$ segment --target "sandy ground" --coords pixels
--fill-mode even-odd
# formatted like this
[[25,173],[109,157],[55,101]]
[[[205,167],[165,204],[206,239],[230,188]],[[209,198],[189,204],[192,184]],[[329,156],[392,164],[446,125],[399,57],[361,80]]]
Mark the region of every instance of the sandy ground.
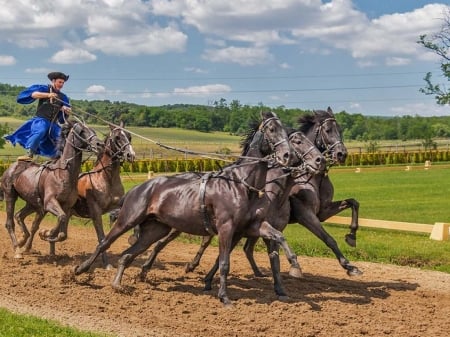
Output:
[[[110,285],[115,272],[102,269],[98,262],[89,274],[72,277],[73,268],[93,251],[96,241],[93,228],[70,227],[68,241],[56,245],[57,257],[48,257],[49,245],[36,237],[34,248],[37,252],[18,260],[14,259],[9,237],[2,225],[0,241],[0,306],[15,312],[35,315],[85,330],[104,332],[117,336],[215,336],[283,336],[287,337],[340,336],[406,336],[448,336],[450,329],[450,274],[387,265],[359,262],[355,264],[364,271],[364,275],[350,279],[334,259],[299,257],[305,275],[304,279],[291,279],[287,273],[287,263],[282,255],[284,284],[290,296],[287,302],[280,302],[273,293],[272,277],[254,278],[242,252],[237,250],[232,256],[229,283],[229,294],[234,303],[233,308],[225,308],[217,298],[217,278],[212,291],[204,293],[202,279],[215,258],[218,249],[212,247],[208,249],[200,266],[194,273],[185,274],[184,265],[195,255],[197,245],[173,242],[161,254],[153,270],[149,272],[146,283],[135,280],[146,254],[127,269],[122,283],[126,291],[122,293],[115,292]],[[110,256],[113,263],[117,261],[118,255],[128,245],[124,236],[111,247]],[[257,254],[256,259],[264,271],[270,276],[267,254]],[[49,228],[52,224],[44,223],[41,228]],[[4,225],[4,213],[0,218]]]

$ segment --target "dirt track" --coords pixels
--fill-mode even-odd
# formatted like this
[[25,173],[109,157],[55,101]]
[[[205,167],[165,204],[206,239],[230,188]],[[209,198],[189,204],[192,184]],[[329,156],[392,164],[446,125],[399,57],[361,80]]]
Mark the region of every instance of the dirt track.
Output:
[[[56,246],[57,258],[48,258],[48,243],[35,239],[36,254],[27,256],[22,260],[14,260],[10,240],[4,228],[4,213],[0,218],[2,224],[0,242],[0,306],[16,312],[31,314],[54,320],[85,330],[108,332],[118,336],[215,336],[284,336],[288,337],[339,336],[406,336],[448,336],[450,329],[450,274],[421,271],[416,269],[369,263],[354,263],[364,271],[363,277],[349,278],[335,260],[299,257],[305,275],[304,279],[296,280],[283,273],[284,283],[291,299],[287,302],[278,301],[272,289],[272,277],[255,279],[241,251],[233,253],[229,283],[229,294],[234,303],[234,308],[224,308],[217,298],[217,281],[212,292],[202,292],[202,278],[215,258],[216,248],[209,248],[197,272],[184,274],[184,264],[196,253],[197,245],[173,242],[165,250],[145,283],[135,281],[141,259],[126,271],[123,283],[126,287],[127,293],[115,293],[109,285],[115,272],[97,268],[91,273],[71,278],[72,269],[94,249],[96,242],[93,228],[70,228],[69,240]],[[118,254],[127,244],[124,236],[111,247],[110,255],[115,263]],[[269,275],[268,257],[264,254],[256,254],[257,261]],[[282,271],[288,271],[286,262],[283,258]],[[42,228],[49,228],[50,224],[43,224]]]

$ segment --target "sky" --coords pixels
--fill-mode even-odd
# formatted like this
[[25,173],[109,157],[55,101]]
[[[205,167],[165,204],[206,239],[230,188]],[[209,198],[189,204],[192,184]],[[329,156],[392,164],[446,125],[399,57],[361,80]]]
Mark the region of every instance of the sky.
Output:
[[450,1],[387,0],[114,0],[0,0],[0,83],[25,86],[48,83],[47,74],[51,71],[61,71],[70,75],[63,91],[72,99],[123,101],[151,106],[181,103],[211,105],[223,98],[229,105],[234,99],[244,105],[295,108],[307,110],[332,108],[334,112],[345,111],[352,114],[386,116],[437,116],[450,114],[450,107],[437,105],[434,98],[418,91],[425,86],[424,76],[431,71],[433,83],[448,85],[439,68],[441,59],[416,42],[420,35],[438,33],[443,27],[445,14],[450,12]]

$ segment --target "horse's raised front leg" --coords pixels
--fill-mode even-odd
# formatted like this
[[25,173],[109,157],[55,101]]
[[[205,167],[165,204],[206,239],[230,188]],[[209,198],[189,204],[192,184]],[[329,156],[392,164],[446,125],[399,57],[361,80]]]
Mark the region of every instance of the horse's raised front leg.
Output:
[[359,220],[359,202],[352,198],[339,201],[335,201],[328,204],[321,204],[320,210],[318,216],[319,220],[322,222],[346,209],[351,208],[352,212],[351,222],[350,227],[350,233],[345,235],[345,239],[346,243],[352,247],[356,247],[356,233],[359,227],[358,218]]
[[291,208],[293,211],[293,217],[301,224],[321,240],[332,250],[339,262],[342,267],[346,270],[348,275],[353,276],[363,274],[356,266],[353,266],[340,250],[337,243],[333,237],[325,230],[321,223],[319,219],[310,208],[305,208],[299,207],[299,204],[291,203]]
[[[40,238],[51,243],[54,242],[58,242],[66,240],[67,236],[67,226],[69,219],[68,213],[70,210],[66,212],[55,198],[53,198],[47,202],[45,206],[45,211],[51,213],[57,217],[57,222],[56,226],[51,229],[40,229],[39,234]],[[52,244],[50,249],[52,252]]]

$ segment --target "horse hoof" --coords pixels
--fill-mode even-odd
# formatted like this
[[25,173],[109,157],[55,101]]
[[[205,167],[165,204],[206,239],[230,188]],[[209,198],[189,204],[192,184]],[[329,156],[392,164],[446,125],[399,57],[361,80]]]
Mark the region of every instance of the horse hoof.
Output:
[[290,299],[289,296],[285,295],[278,295],[278,300],[284,302],[290,301],[288,300]]
[[137,241],[137,239],[136,235],[132,234],[134,235],[130,235],[128,238],[128,242],[130,246],[134,245]]
[[299,279],[304,277],[302,272],[300,268],[291,267],[289,273],[290,276],[294,278],[298,278]]
[[23,256],[21,252],[16,252],[14,255],[14,259],[23,259]]
[[363,272],[356,267],[352,266],[351,268],[347,270],[347,274],[350,276],[359,276],[363,274]]
[[233,304],[228,297],[223,297],[221,298],[220,299],[220,300],[223,304],[225,308],[233,308],[234,306]]
[[345,234],[345,240],[348,245],[352,247],[356,247],[356,238],[355,236],[351,234],[347,234],[346,236]]
[[108,263],[105,268],[107,270],[112,270],[115,268],[110,264]]

